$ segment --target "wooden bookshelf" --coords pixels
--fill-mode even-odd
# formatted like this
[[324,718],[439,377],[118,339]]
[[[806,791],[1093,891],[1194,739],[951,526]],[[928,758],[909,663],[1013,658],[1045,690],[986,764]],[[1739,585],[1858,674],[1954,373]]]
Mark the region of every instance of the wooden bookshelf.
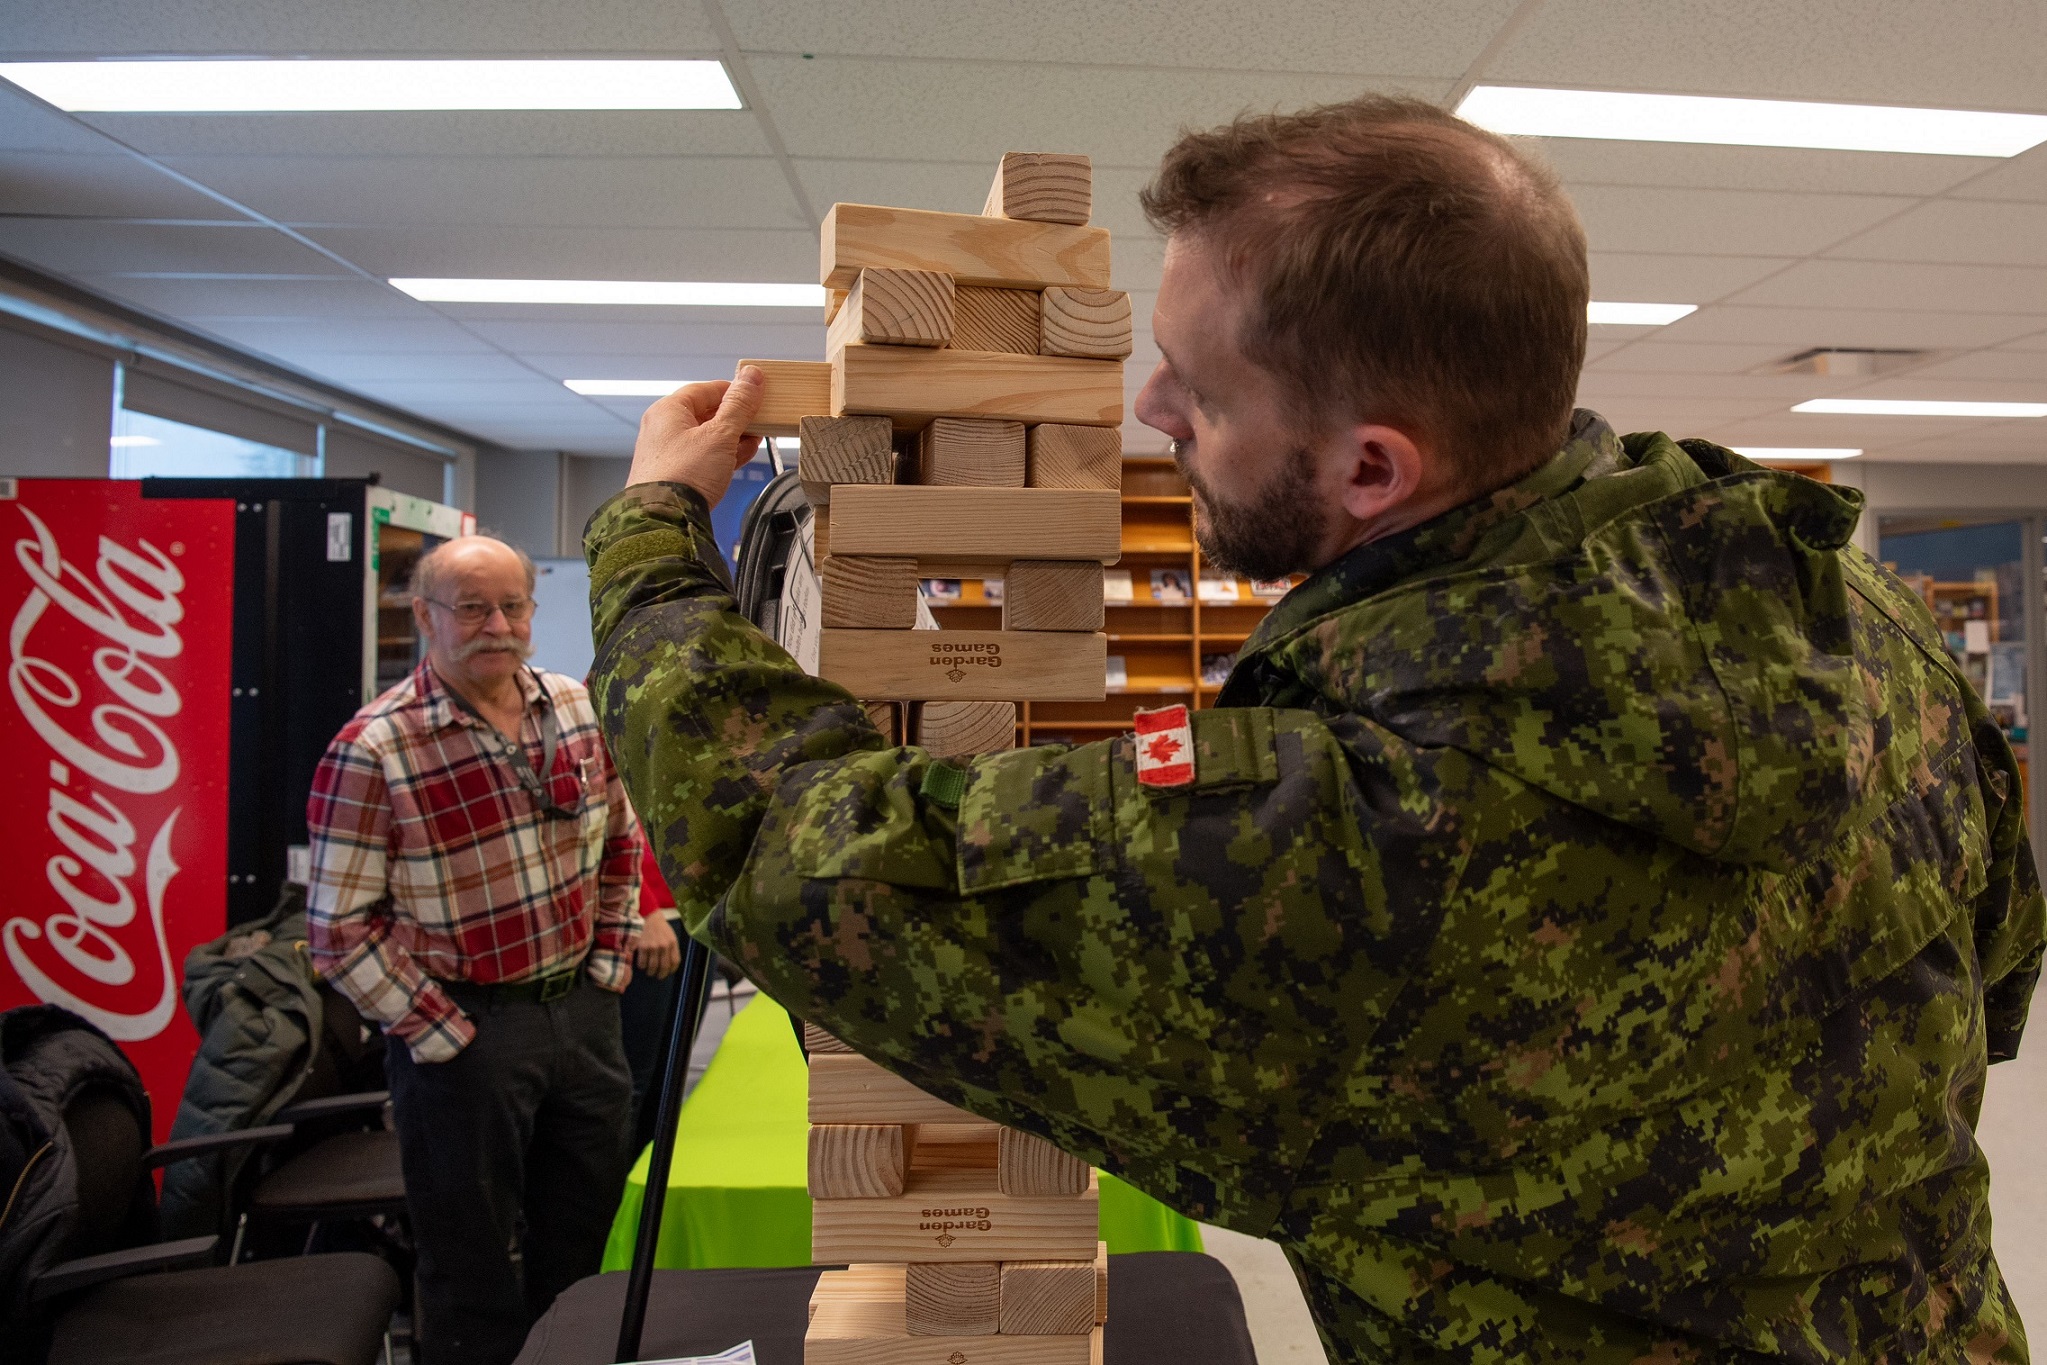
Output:
[[[1130,730],[1133,712],[1182,702],[1196,708],[1212,706],[1221,687],[1201,682],[1202,655],[1234,654],[1277,599],[1253,598],[1248,583],[1206,566],[1194,542],[1191,498],[1171,459],[1164,457],[1126,457],[1123,470],[1122,557],[1113,569],[1130,573],[1133,600],[1108,603],[1106,610],[1109,654],[1123,660],[1127,682],[1099,702],[1028,702],[1019,706],[1018,743],[1082,743]],[[947,629],[998,629],[1002,609],[983,580],[962,580],[957,602],[929,604],[940,625]],[[1179,571],[1188,590],[1184,601],[1169,600],[1154,590],[1153,570]],[[1232,580],[1236,599],[1228,604],[1201,600],[1203,576]]]

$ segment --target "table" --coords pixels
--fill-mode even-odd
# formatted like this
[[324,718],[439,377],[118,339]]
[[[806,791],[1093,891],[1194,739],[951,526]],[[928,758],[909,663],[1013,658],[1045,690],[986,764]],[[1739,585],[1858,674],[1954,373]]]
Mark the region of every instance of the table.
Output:
[[[735,1017],[705,1074],[687,1099],[681,1115],[656,1259],[660,1269],[804,1266],[810,1264],[811,1205],[807,1192],[807,1071],[788,1016],[772,999],[759,994]],[[1113,1255],[1145,1251],[1201,1251],[1202,1245],[1196,1224],[1106,1173],[1100,1179],[1101,1234]],[[606,1246],[603,1269],[619,1271],[630,1266],[649,1156],[643,1150],[632,1171]]]
[[[1103,1345],[1103,1365],[1257,1365],[1237,1286],[1225,1266],[1208,1255],[1150,1252],[1109,1257],[1109,1306]],[[819,1269],[801,1268],[656,1271],[640,1351],[644,1361],[713,1354],[751,1339],[758,1365],[802,1365],[807,1306]],[[533,1329],[514,1365],[608,1365],[613,1360],[627,1275],[613,1272],[584,1279],[562,1293]]]

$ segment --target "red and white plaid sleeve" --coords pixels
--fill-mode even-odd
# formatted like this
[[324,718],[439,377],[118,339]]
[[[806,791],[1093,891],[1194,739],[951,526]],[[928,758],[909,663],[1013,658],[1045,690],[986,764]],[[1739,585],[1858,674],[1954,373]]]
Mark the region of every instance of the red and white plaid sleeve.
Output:
[[604,989],[624,991],[632,976],[632,952],[641,931],[639,904],[642,851],[642,838],[639,822],[607,751],[599,744],[604,777],[604,797],[608,803],[605,842],[599,873],[599,903],[596,912],[592,945],[586,968],[591,980]]
[[316,772],[308,805],[311,872],[308,894],[309,943],[314,966],[367,1017],[406,1042],[417,1062],[445,1061],[457,1055],[474,1037],[474,1026],[394,938],[387,868],[392,815],[383,756],[369,733],[375,723],[357,717],[335,737]]

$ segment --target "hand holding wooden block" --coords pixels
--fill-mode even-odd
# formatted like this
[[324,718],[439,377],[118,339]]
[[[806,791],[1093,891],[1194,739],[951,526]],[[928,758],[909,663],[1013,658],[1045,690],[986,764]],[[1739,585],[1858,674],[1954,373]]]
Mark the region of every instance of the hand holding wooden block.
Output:
[[984,215],[1015,219],[1078,225],[1087,223],[1091,212],[1091,161],[1085,155],[1011,152],[1002,157],[982,211]]
[[735,370],[751,365],[760,368],[764,377],[763,400],[754,420],[747,428],[749,434],[768,436],[793,436],[798,434],[802,418],[832,413],[832,366],[827,362],[743,359]]
[[1040,327],[1036,350],[1041,354],[1121,360],[1129,356],[1134,348],[1130,298],[1124,291],[1087,289],[1053,286],[1042,292],[1038,314]]

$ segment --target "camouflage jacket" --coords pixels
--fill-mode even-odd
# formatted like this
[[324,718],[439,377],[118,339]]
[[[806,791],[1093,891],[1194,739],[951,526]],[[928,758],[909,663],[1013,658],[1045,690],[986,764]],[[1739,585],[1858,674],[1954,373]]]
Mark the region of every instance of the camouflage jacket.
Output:
[[1972,1138],[1988,1061],[2013,1054],[2040,963],[2044,917],[2014,758],[1910,591],[1848,543],[1860,498],[1695,442],[1615,434],[1588,412],[1559,456],[1518,484],[1330,564],[1280,602],[1245,648],[1216,709],[1195,713],[1196,780],[1163,793],[1135,782],[1131,738],[988,755],[957,768],[882,742],[849,695],[812,677],[732,611],[700,498],[671,485],[632,487],[597,511],[587,531],[598,656],[592,687],[618,762],[690,926],[791,1008],[928,1090],[984,1116],[1047,1136],[1189,1215],[1280,1242],[1296,1269],[1334,1361],[2024,1361],[2024,1334],[1990,1252],[1986,1161]]

